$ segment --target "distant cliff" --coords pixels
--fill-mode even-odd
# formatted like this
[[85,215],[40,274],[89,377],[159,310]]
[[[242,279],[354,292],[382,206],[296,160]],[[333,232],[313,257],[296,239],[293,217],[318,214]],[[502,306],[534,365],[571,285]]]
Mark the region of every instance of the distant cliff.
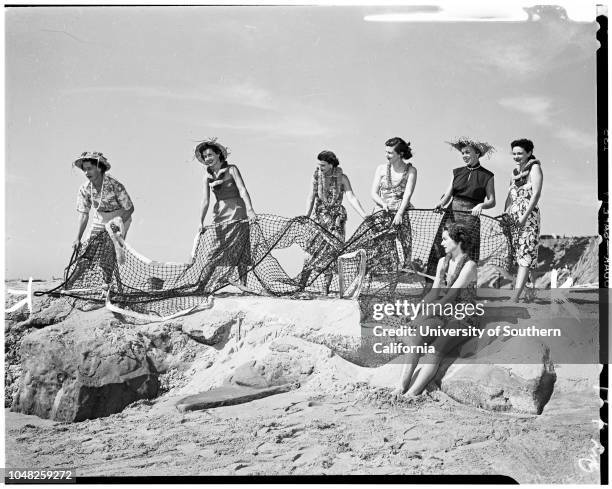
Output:
[[[575,285],[591,284],[598,288],[599,266],[598,237],[558,237],[544,234],[540,239],[540,244],[538,252],[538,265],[534,272],[537,288],[550,288],[550,273],[553,268],[559,269],[559,283],[563,283],[568,276],[572,277]],[[513,276],[500,271],[496,268],[485,264],[479,270],[479,286],[489,287],[512,288]]]

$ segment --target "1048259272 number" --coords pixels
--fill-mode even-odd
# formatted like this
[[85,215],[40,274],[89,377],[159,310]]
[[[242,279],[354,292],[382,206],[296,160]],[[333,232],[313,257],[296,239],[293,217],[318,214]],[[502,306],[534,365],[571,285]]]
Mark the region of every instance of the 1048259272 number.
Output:
[[65,483],[76,482],[76,473],[74,469],[20,469],[4,469],[4,477],[5,483],[15,483],[20,482],[24,483],[32,481],[36,481],[39,483]]

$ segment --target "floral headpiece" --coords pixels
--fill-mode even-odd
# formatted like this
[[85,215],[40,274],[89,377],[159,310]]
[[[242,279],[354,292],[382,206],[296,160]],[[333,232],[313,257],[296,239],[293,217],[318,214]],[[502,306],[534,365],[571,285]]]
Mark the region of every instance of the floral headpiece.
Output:
[[491,153],[496,150],[493,146],[486,142],[481,142],[465,137],[461,137],[456,140],[451,142],[447,141],[447,143],[459,151],[463,148],[467,146],[471,146],[478,152],[480,156],[484,156],[488,153]]
[[229,152],[228,148],[217,142],[217,137],[212,137],[202,141],[196,146],[195,151],[195,158],[203,164],[205,163],[201,153],[202,153],[202,148],[206,146],[213,146],[219,149],[223,155],[224,159],[227,159]]

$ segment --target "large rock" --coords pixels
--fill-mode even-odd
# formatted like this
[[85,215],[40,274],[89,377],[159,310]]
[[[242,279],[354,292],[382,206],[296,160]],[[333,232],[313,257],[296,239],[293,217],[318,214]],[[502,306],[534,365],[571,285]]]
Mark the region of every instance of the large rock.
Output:
[[153,371],[147,358],[147,339],[134,329],[121,324],[108,311],[100,310],[81,316],[76,316],[64,322],[32,333],[23,339],[21,350],[22,367],[23,371],[18,392],[11,409],[15,411],[61,421],[77,421],[109,415],[120,411],[129,404],[139,399],[156,397],[158,390],[157,373]]
[[[441,381],[441,389],[451,397],[460,402],[491,410],[535,414],[540,414],[552,395],[556,379],[556,375],[549,348],[541,342],[514,338],[505,342],[496,342],[495,346],[502,345],[495,355],[488,357],[479,354],[475,358],[461,359],[446,369]],[[505,363],[513,360],[517,363]]]

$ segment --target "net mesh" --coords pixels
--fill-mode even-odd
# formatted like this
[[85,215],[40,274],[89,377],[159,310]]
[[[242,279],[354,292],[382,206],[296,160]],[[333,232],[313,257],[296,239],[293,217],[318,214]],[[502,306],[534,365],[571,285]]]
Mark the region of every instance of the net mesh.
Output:
[[[233,222],[206,227],[194,240],[191,262],[185,263],[155,262],[141,255],[127,244],[119,247],[107,232],[96,233],[79,249],[75,251],[66,270],[64,283],[55,289],[41,293],[72,297],[77,307],[85,303],[104,303],[106,298],[122,309],[152,316],[168,316],[197,306],[208,296],[231,284],[248,293],[282,297],[322,296],[340,289],[360,297],[361,308],[367,308],[370,300],[393,299],[396,295],[420,297],[435,273],[437,263],[444,253],[440,245],[443,227],[450,222],[463,223],[475,244],[468,252],[481,266],[486,263],[507,271],[512,271],[512,236],[518,229],[507,217],[473,216],[469,213],[446,210],[410,209],[405,212],[402,225],[392,225],[394,214],[382,210],[366,218],[350,238],[343,242],[307,216],[288,218],[271,215],[259,215],[256,220]],[[305,252],[307,257],[300,272],[292,277],[287,273],[275,255],[278,250],[287,249],[296,245]]]

